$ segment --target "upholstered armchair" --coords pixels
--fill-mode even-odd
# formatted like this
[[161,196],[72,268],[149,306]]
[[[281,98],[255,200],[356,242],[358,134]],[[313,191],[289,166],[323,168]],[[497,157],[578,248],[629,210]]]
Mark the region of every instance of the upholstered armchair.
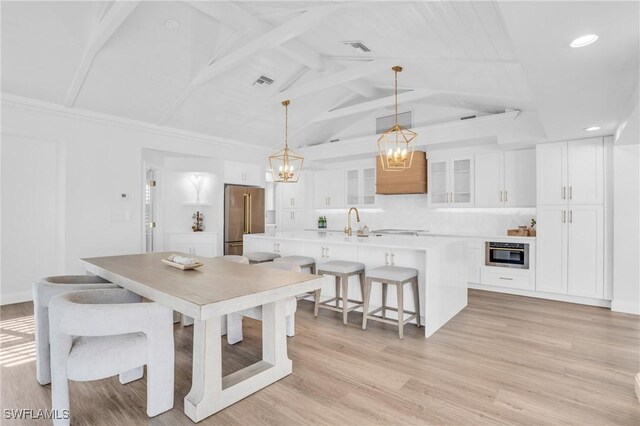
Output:
[[50,299],[59,294],[72,291],[91,289],[110,288],[119,288],[118,286],[95,275],[68,275],[64,276],[55,276],[43,278],[33,284],[34,311],[35,323],[36,363],[36,376],[38,381],[42,386],[51,383],[50,364],[49,331],[49,316],[48,312]]
[[[70,409],[68,381],[92,381],[118,375],[123,384],[142,378],[143,366],[147,364],[147,413],[150,418],[172,408],[174,400],[174,350],[172,309],[155,303],[141,303],[141,297],[124,289],[100,289],[65,293],[50,299],[49,307],[51,360],[52,406],[54,412],[61,413]],[[70,420],[57,418],[53,424],[67,425]]]
[[[258,320],[262,320],[262,308],[259,306],[232,313],[227,315],[227,340],[229,344],[234,344],[243,340],[243,334],[242,325],[243,317],[249,317]],[[286,323],[286,333],[289,338],[295,336],[295,313],[297,309],[297,297],[292,297],[286,301],[285,307]],[[301,267],[293,263],[283,262],[265,262],[256,264],[252,267],[258,267],[276,269],[294,272],[301,272]]]

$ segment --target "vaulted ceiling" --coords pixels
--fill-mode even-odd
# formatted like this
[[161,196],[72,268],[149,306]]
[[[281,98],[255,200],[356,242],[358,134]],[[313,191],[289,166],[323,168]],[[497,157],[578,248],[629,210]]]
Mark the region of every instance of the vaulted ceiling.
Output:
[[[413,111],[415,127],[458,121],[462,116],[496,114],[518,109],[533,119],[528,127],[533,139],[546,140],[582,137],[586,126],[600,125],[602,134],[612,134],[623,116],[624,108],[638,82],[639,45],[638,2],[307,2],[194,2],[190,1],[22,2],[2,1],[2,89],[3,93],[269,147],[280,145],[284,131],[284,111],[280,101],[290,98],[290,133],[292,146],[311,145],[375,134],[376,118],[393,113],[393,64],[405,67],[399,75],[400,111]],[[582,49],[570,49],[569,41],[588,32],[600,35],[598,43]],[[351,47],[346,41],[364,43],[371,52]],[[253,84],[261,75],[273,80],[272,84]]]

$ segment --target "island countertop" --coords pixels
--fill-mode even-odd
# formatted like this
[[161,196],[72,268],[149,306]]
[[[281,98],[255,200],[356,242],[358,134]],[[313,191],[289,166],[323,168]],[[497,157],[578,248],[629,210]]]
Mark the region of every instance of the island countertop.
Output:
[[342,244],[354,246],[390,248],[420,250],[426,250],[431,247],[436,247],[451,243],[461,241],[469,238],[457,236],[410,235],[384,235],[376,236],[372,234],[368,237],[359,237],[355,235],[349,236],[337,233],[318,231],[291,231],[287,232],[276,232],[272,234],[247,234],[243,238],[251,238],[275,240],[279,239],[304,242]]

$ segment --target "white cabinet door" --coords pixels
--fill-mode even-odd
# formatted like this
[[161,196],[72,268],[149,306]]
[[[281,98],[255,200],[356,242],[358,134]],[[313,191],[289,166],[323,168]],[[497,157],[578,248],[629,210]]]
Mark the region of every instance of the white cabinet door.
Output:
[[604,151],[602,138],[593,138],[591,139],[571,141],[567,143],[568,155],[567,183],[568,189],[567,197],[570,204],[603,204],[603,155]]
[[279,230],[284,232],[289,231],[304,230],[304,210],[297,210],[287,209],[281,211],[281,218]]
[[281,205],[283,209],[301,209],[305,207],[305,180],[301,175],[297,183],[277,183],[278,186],[281,192]]
[[375,185],[376,175],[376,171],[375,167],[370,168],[366,168],[361,170],[362,180],[362,205],[375,205],[375,192],[376,190]]
[[224,166],[224,171],[225,183],[254,186],[264,186],[265,177],[264,168],[262,165],[232,161],[225,161]]
[[[532,207],[536,205],[536,155],[533,149],[527,150],[509,151],[504,153],[504,183],[502,188],[504,191],[504,205],[511,207]],[[476,174],[478,173],[477,164],[476,165]],[[476,206],[479,202],[476,198]]]
[[450,184],[451,202],[456,206],[474,206],[474,168],[473,157],[460,157],[451,159]]
[[503,153],[488,153],[475,155],[475,207],[497,207],[502,206],[504,198],[503,187]]
[[429,162],[429,180],[428,178],[429,191],[431,199],[431,204],[436,205],[445,205],[449,203],[448,173],[449,169],[449,165],[447,159],[441,160],[433,160]]
[[598,298],[604,298],[604,275],[603,268],[604,262],[603,223],[603,206],[569,206],[567,222],[568,226],[568,295]]
[[328,170],[316,172],[314,178],[314,204],[316,208],[339,208],[345,206],[345,174],[344,169],[338,169],[334,170]]
[[567,146],[565,142],[542,144],[536,146],[536,157],[537,205],[554,205],[566,203],[567,192],[566,183],[566,170]]
[[537,251],[536,290],[545,292],[566,294],[567,290],[567,209],[563,206],[541,206],[537,208]]
[[346,172],[346,197],[347,205],[353,206],[361,204],[360,180],[361,172],[359,169],[348,169]]

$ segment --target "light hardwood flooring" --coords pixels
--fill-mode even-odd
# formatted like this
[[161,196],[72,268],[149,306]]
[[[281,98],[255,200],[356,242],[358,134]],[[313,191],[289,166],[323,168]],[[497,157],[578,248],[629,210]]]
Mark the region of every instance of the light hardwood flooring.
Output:
[[[612,313],[606,309],[471,290],[468,307],[427,341],[414,325],[406,325],[404,341],[397,339],[397,327],[380,323],[369,324],[366,332],[361,329],[361,313],[350,313],[348,325],[343,325],[340,313],[323,310],[318,318],[313,318],[313,303],[300,301],[296,318],[297,336],[288,340],[289,355],[295,365],[293,374],[199,423],[203,425],[290,425],[309,424],[358,425],[385,424],[445,424],[449,425],[516,424],[640,425],[640,406],[634,392],[634,376],[640,369],[640,322],[637,316]],[[183,413],[183,397],[190,390],[192,327],[182,328],[176,324],[176,381],[174,409],[152,419],[146,417],[146,379],[120,386],[117,377],[95,382],[70,382],[72,419],[74,425],[118,425],[141,424],[164,425],[193,424]],[[23,303],[1,307],[0,366],[0,417],[5,409],[22,408],[42,409],[50,407],[50,386],[41,387],[35,379],[32,303]],[[257,361],[261,353],[259,322],[246,319],[244,341],[232,347],[224,343],[223,363],[225,375]],[[50,424],[46,421],[12,422],[2,418],[0,424]]]

